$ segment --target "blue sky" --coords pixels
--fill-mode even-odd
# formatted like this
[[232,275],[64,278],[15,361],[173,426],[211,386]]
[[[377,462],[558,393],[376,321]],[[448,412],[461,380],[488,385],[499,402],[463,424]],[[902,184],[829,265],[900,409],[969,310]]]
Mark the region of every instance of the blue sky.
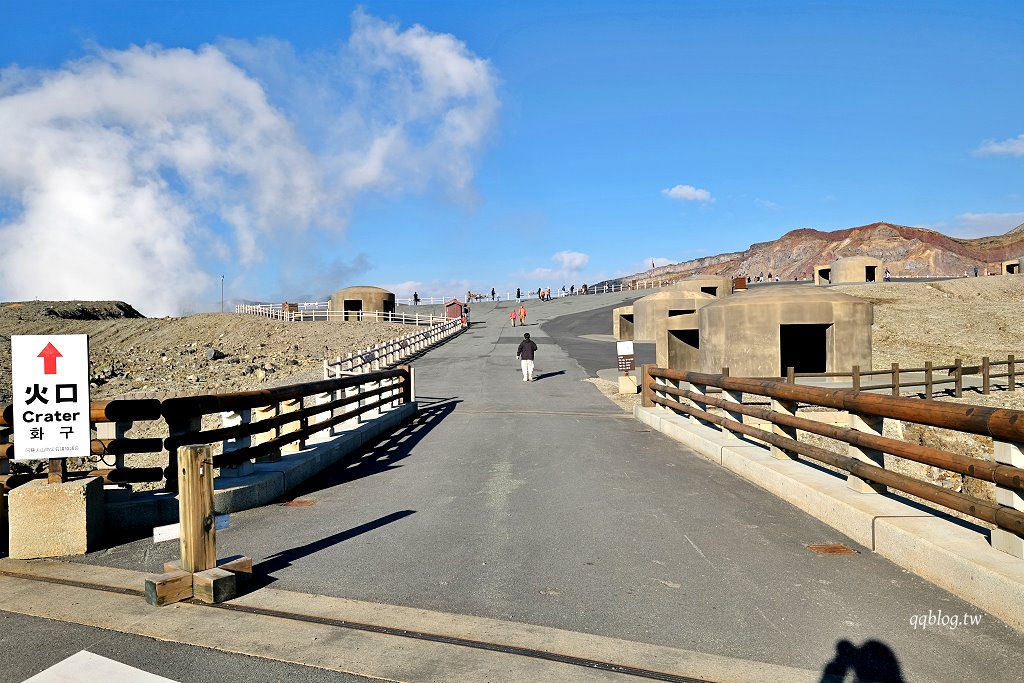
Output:
[[151,316],[219,308],[221,274],[230,300],[308,300],[352,284],[373,284],[426,295],[594,282],[660,264],[742,249],[797,228],[839,229],[882,220],[971,237],[1001,233],[1024,222],[1024,10],[1020,2],[364,2],[33,1],[0,0],[0,239],[5,252],[0,298],[123,298]]

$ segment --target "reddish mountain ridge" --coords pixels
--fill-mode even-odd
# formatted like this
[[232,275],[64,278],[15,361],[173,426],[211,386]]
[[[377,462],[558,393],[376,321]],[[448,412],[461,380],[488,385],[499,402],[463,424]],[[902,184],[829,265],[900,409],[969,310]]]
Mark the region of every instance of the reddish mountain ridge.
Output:
[[732,277],[772,273],[786,280],[812,277],[815,266],[826,265],[839,258],[864,255],[879,258],[895,277],[954,276],[975,270],[997,272],[1002,261],[1019,259],[1024,255],[1024,223],[1003,235],[973,239],[954,238],[932,230],[880,222],[862,226],[828,232],[807,228],[790,231],[775,241],[753,244],[745,251],[701,258],[661,267],[626,277],[622,281],[649,279],[676,279],[698,273],[714,274]]

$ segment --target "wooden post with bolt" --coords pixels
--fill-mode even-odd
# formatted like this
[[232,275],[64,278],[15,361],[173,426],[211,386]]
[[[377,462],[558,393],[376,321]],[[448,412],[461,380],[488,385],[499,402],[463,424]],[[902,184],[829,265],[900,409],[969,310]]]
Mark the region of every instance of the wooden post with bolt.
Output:
[[178,487],[181,560],[164,564],[164,573],[150,576],[145,581],[145,596],[147,601],[156,607],[195,597],[200,602],[217,603],[236,597],[238,581],[251,577],[252,563],[250,558],[236,556],[218,562],[216,558],[216,531],[213,492],[214,469],[210,445],[181,447],[178,454]]

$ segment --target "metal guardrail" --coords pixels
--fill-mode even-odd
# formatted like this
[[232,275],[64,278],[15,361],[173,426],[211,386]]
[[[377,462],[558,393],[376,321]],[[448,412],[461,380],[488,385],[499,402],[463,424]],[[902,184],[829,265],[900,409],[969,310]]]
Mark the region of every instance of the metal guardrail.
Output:
[[[1016,448],[1024,442],[1024,411],[952,403],[867,393],[850,389],[826,389],[767,379],[730,377],[726,368],[721,374],[689,372],[644,365],[641,377],[642,403],[645,407],[660,406],[706,425],[715,425],[723,431],[740,434],[770,445],[776,457],[804,456],[847,472],[850,478],[859,478],[880,487],[888,487],[988,523],[1018,536],[1024,536],[1024,511],[948,489],[884,468],[884,454],[948,470],[996,484],[997,500],[1010,500],[1024,492],[1024,469],[1000,460],[1001,445]],[[882,436],[881,422],[885,418],[991,437],[995,444],[997,463]],[[823,407],[848,412],[850,427],[832,425],[796,415],[799,405]],[[843,454],[797,440],[797,429],[847,443],[849,453]],[[744,404],[744,394],[770,398],[771,407]],[[720,388],[723,397],[708,396],[708,387]],[[744,416],[760,421],[769,428],[743,421]],[[709,412],[708,407],[720,409],[725,414]]]

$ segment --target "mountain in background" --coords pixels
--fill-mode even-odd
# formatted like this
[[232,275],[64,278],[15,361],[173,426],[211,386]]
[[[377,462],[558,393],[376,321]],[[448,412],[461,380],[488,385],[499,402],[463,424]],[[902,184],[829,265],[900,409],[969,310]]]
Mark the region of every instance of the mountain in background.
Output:
[[862,226],[828,232],[807,228],[794,230],[773,241],[753,244],[745,251],[710,256],[656,268],[624,277],[607,283],[627,283],[633,280],[676,280],[695,274],[711,274],[733,277],[773,273],[785,281],[802,278],[812,279],[815,266],[829,264],[838,258],[864,255],[879,258],[895,277],[954,276],[973,271],[976,265],[983,274],[987,268],[997,273],[1000,262],[1024,257],[1024,224],[998,236],[969,239],[949,237],[933,230],[878,222]]

